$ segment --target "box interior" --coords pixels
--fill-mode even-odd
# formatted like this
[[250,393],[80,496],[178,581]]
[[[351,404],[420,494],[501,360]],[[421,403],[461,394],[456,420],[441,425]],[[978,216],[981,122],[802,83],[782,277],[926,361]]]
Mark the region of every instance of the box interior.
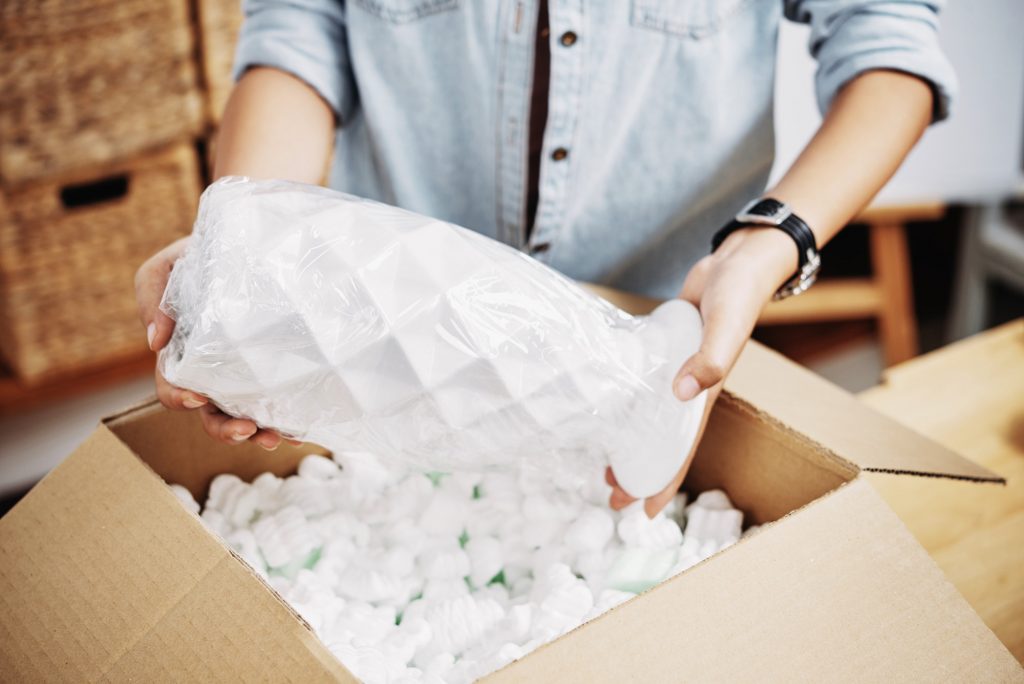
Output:
[[[995,679],[1013,679],[1020,666],[966,604],[851,462],[848,453],[762,411],[744,393],[734,392],[719,400],[686,487],[693,491],[722,486],[755,524],[786,519],[583,625],[486,678],[488,682],[633,680],[675,681],[680,671],[697,680],[786,679],[799,671],[812,681],[859,673],[862,679],[970,679],[971,672],[990,671]],[[213,476],[228,471],[247,479],[267,470],[286,476],[312,447],[282,447],[274,452],[217,444],[206,436],[195,413],[170,412],[151,401],[109,419],[0,522],[0,586],[0,633],[0,662],[10,662],[20,679],[35,681],[60,668],[76,681],[116,679],[147,681],[186,676],[191,679],[356,681],[293,610],[191,515],[153,475],[188,486],[201,501]]]
[[[748,525],[774,521],[828,493],[856,476],[858,469],[808,439],[724,392],[711,414],[706,433],[683,488],[693,494],[713,488],[723,488],[743,514]],[[153,403],[109,419],[106,425],[166,482],[184,485],[199,502],[204,502],[210,482],[220,473],[233,473],[247,482],[267,470],[283,477],[294,473],[301,458],[311,453],[328,454],[326,450],[311,444],[298,447],[284,444],[271,453],[249,443],[237,446],[218,443],[207,436],[193,412],[170,412]]]

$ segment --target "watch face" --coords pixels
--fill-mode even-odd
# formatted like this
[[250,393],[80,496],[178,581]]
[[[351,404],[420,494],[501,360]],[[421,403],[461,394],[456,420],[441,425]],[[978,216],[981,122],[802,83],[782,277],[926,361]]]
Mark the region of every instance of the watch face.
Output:
[[778,226],[792,214],[792,210],[785,203],[769,198],[755,200],[749,203],[735,216],[735,220],[740,223],[756,224]]

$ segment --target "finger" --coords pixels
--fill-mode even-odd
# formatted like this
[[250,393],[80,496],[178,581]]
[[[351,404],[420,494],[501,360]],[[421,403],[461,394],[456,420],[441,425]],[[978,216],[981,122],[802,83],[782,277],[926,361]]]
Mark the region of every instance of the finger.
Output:
[[679,370],[673,383],[673,391],[679,400],[686,401],[693,399],[702,391],[716,385],[723,380],[730,365],[727,353],[723,353],[709,346],[702,345],[701,349],[687,360]]
[[699,393],[720,383],[732,367],[752,331],[760,307],[755,300],[747,301],[739,298],[732,302],[717,302],[706,297],[701,307],[704,320],[703,338],[698,352],[686,360],[678,372],[673,383],[673,391],[682,402],[692,399]]
[[162,404],[168,408],[176,410],[189,409],[195,409],[207,404],[208,400],[200,394],[173,386],[157,371],[155,375],[155,384],[157,397]]
[[277,449],[283,441],[280,435],[273,431],[264,429],[259,429],[250,439],[263,449],[270,451]]
[[221,435],[223,440],[230,443],[241,443],[253,437],[258,431],[258,426],[253,422],[249,420],[240,418],[229,417],[221,426]]
[[178,401],[175,392],[176,388],[165,380],[159,371],[155,371],[154,376],[155,388],[157,397],[161,404],[170,409],[179,409],[184,408]]
[[614,510],[620,510],[624,508],[637,500],[636,498],[626,493],[619,484],[611,468],[607,467],[605,471],[605,482],[613,488],[609,500],[609,506]]
[[158,351],[168,344],[172,336],[175,325],[175,321],[158,308],[154,312],[151,322],[146,327],[147,342],[149,347],[152,351]]
[[199,410],[202,425],[207,434],[216,441],[223,441],[221,437],[221,426],[230,418],[211,405],[203,407]]
[[137,271],[135,279],[135,289],[139,316],[146,331],[148,344],[152,350],[158,350],[167,344],[173,331],[174,321],[160,310],[159,306],[174,263],[180,255],[187,243],[186,237],[166,247],[146,261]]
[[199,409],[204,429],[213,439],[229,444],[239,444],[253,436],[257,431],[257,426],[251,421],[230,417],[212,405],[207,405]]
[[614,510],[618,511],[634,503],[637,499],[626,493],[621,488],[615,487],[613,489],[609,499],[609,506]]
[[667,487],[656,495],[649,497],[645,500],[644,507],[645,512],[649,518],[653,518],[664,509],[667,504],[675,497],[678,492],[682,482],[684,473],[679,476]]
[[645,500],[644,509],[649,518],[654,518],[675,496],[679,492],[695,456],[709,419],[713,407],[721,391],[721,386],[708,389],[707,400],[695,442],[686,457],[676,477],[659,493]]
[[[694,454],[696,450],[696,443],[688,455],[679,471],[673,480],[661,491],[645,500],[644,509],[648,517],[652,519],[665,508],[665,507],[675,496],[678,493],[687,473]],[[703,431],[703,425],[700,430]]]

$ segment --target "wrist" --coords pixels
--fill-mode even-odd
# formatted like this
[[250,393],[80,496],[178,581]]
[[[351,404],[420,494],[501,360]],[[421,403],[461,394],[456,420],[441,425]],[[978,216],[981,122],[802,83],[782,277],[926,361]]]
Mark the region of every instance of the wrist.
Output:
[[738,261],[763,284],[766,291],[772,294],[795,273],[799,265],[797,251],[791,238],[782,231],[769,227],[751,226],[736,230],[729,235],[713,255],[719,259],[728,259]]

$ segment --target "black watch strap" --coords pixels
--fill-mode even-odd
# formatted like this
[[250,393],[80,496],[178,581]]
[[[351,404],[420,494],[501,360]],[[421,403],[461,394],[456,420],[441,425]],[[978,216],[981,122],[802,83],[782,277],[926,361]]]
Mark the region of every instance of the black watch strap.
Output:
[[778,225],[750,223],[742,223],[733,219],[712,236],[712,252],[716,251],[723,241],[732,233],[742,228],[750,227],[777,228],[789,235],[796,245],[798,252],[798,271],[804,268],[817,252],[816,240],[814,234],[806,223],[795,214],[791,214]]
[[774,299],[781,299],[800,294],[805,291],[815,282],[821,263],[814,235],[807,224],[792,212],[784,203],[772,198],[763,198],[751,202],[738,213],[734,219],[713,235],[712,242],[713,253],[729,235],[739,229],[749,227],[776,228],[783,231],[793,240],[798,252],[798,267],[794,275],[775,292]]

